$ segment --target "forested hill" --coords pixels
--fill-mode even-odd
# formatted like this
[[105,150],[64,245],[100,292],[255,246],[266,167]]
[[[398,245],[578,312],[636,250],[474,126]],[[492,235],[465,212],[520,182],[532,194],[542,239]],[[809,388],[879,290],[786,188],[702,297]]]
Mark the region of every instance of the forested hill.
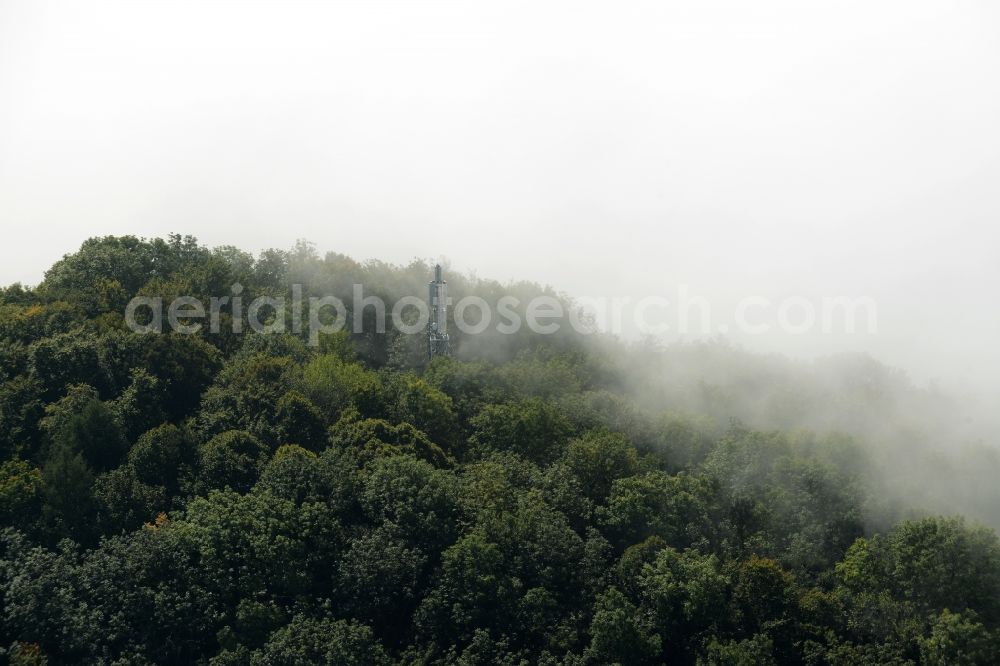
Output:
[[[375,308],[353,311],[354,284],[391,305],[405,295],[424,298],[432,267],[419,261],[404,267],[319,254],[307,244],[254,257],[233,247],[208,249],[189,237],[92,239],[49,269],[41,285],[0,289],[0,655],[13,664],[548,664],[994,664],[1000,654],[1000,541],[986,523],[997,524],[999,466],[993,449],[971,436],[956,405],[869,359],[848,357],[807,364],[755,356],[719,343],[651,349],[574,331],[465,334],[451,327],[453,356],[426,363],[425,337],[379,327]],[[238,330],[233,302],[220,306],[218,331],[139,333],[127,327],[123,314],[132,298],[221,297],[295,297],[308,300],[303,312],[285,311],[285,333]],[[504,296],[552,295],[569,310],[573,303],[551,290],[527,283],[506,284],[449,274],[452,297],[477,295],[493,306]],[[361,328],[310,336],[308,297],[338,297]]]

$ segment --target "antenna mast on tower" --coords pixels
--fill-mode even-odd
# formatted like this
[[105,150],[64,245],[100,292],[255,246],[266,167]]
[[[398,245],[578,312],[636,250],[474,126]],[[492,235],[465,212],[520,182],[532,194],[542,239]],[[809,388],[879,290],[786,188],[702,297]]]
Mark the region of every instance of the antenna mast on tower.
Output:
[[429,283],[429,295],[430,317],[428,325],[428,358],[432,359],[436,356],[450,356],[450,341],[447,331],[447,282],[442,279],[442,267],[438,264],[434,270],[434,280]]

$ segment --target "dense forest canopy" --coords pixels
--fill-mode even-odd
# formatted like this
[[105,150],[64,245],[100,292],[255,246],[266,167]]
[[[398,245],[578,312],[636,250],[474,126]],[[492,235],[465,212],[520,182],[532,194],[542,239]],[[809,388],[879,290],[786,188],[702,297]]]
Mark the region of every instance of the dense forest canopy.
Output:
[[[424,337],[378,327],[372,311],[359,312],[362,329],[322,335],[315,346],[289,322],[285,333],[218,332],[139,334],[126,327],[122,313],[134,296],[212,298],[241,285],[245,296],[332,295],[349,304],[355,283],[390,303],[404,296],[424,296],[431,267],[421,260],[402,267],[318,252],[307,243],[254,256],[233,247],[206,248],[189,236],[94,238],[50,268],[41,285],[0,289],[0,650],[9,663],[198,664],[768,664],[990,664],[1000,653],[1000,492],[1000,459],[955,402],[866,357],[846,356],[807,363],[757,356],[716,341],[663,347],[563,329],[555,335],[453,332],[453,356],[427,362]],[[503,296],[548,294],[572,309],[572,301],[549,288],[449,275],[453,296],[475,294],[494,304]]]

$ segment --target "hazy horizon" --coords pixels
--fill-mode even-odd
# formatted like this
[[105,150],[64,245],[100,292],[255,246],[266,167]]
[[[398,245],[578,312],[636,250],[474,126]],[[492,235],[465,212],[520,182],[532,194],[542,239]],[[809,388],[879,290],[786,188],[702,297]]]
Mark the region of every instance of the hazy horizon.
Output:
[[994,185],[1000,172],[998,7],[987,3],[892,2],[888,3],[638,3],[627,8],[597,3],[365,3],[89,3],[12,1],[0,4],[0,218],[9,237],[0,250],[0,283],[37,283],[48,266],[92,235],[190,233],[209,246],[230,244],[254,251],[310,239],[319,249],[402,264],[416,257],[447,258],[455,269],[501,280],[522,279],[548,284],[573,296],[673,296],[681,284],[723,313],[742,298],[870,297],[878,304],[878,333],[727,336],[748,349],[802,357],[861,351],[907,371],[919,384],[935,379],[951,390],[998,393],[1000,316],[991,292],[1000,281],[1000,201]]

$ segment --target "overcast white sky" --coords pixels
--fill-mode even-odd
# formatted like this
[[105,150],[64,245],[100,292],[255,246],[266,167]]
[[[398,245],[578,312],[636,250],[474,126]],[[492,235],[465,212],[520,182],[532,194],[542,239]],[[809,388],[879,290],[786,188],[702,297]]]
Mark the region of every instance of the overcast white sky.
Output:
[[403,263],[414,257],[447,257],[456,268],[500,279],[527,277],[575,294],[673,295],[679,283],[724,309],[745,296],[872,296],[879,304],[878,335],[776,335],[741,341],[754,348],[806,355],[861,350],[908,369],[915,378],[994,385],[1000,365],[1000,230],[1000,4],[985,1],[807,2],[348,2],[60,2],[0,0],[0,283],[38,283],[45,268],[90,235],[191,233],[209,245],[234,244],[253,251],[309,238],[321,249]]

